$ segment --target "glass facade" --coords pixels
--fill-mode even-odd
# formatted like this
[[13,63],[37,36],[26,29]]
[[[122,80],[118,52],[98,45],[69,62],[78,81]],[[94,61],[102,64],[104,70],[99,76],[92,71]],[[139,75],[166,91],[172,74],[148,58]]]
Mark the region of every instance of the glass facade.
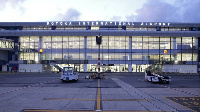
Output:
[[14,47],[14,42],[6,39],[0,39],[0,48],[8,48],[13,49]]
[[[151,66],[157,69],[161,69],[163,64],[188,64],[192,65],[198,63],[198,39],[195,37],[164,37],[142,36],[102,36],[102,43],[100,47],[101,71],[106,72],[106,71],[113,72],[128,72],[131,67],[131,72],[144,72],[147,67]],[[96,36],[41,36],[43,37],[35,36],[24,36],[19,38],[20,45],[19,48],[19,60],[27,60],[28,63],[37,63],[48,64],[53,62],[60,65],[58,66],[72,66],[76,67],[80,71],[84,71],[84,64],[88,71],[97,71],[98,50],[98,46],[96,43]]]

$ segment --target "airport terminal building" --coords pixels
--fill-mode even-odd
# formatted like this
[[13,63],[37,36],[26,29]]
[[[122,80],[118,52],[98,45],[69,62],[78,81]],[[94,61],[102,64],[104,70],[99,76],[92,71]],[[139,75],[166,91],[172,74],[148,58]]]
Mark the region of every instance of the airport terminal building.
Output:
[[98,35],[102,36],[102,42],[100,46],[100,67],[101,72],[143,72],[147,69],[151,69],[163,72],[195,73],[200,72],[200,59],[199,55],[200,51],[200,23],[179,23],[157,22],[130,22],[108,21],[57,21],[52,22],[0,22],[0,71],[34,72],[58,71],[65,66],[72,66],[76,71],[85,72],[98,72],[98,46],[96,43],[96,36]]

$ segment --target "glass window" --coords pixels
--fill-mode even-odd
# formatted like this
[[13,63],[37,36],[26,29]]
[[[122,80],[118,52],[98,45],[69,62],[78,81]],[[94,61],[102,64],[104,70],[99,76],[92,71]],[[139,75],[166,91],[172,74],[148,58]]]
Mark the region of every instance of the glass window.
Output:
[[81,36],[79,38],[79,45],[80,49],[84,49],[84,38],[85,37]]
[[62,60],[62,54],[60,53],[52,53],[52,60]]
[[45,36],[41,39],[43,40],[42,44],[43,42],[43,57],[46,57],[42,59],[46,60],[51,60],[52,58],[51,51],[52,53],[52,47],[53,45],[51,41],[51,36]]
[[96,43],[96,36],[88,36],[87,39],[87,48],[90,49],[97,49],[98,47],[98,45]]
[[79,37],[77,36],[70,36],[69,39],[69,49],[78,49],[79,47],[79,43],[80,45],[79,41]]
[[[116,46],[116,48],[115,47],[115,40],[114,36],[110,36],[108,37],[109,39],[109,49],[116,49],[121,49]],[[117,40],[118,40],[118,39],[117,38]]]
[[149,49],[149,37],[143,37],[143,49]]
[[175,42],[174,45],[176,42],[176,49],[181,49],[181,37],[176,37],[175,39],[177,40],[173,42]]
[[132,60],[142,60],[142,53],[132,53]]
[[170,50],[160,50],[160,61],[170,61]]
[[193,53],[193,61],[198,61],[198,53]]
[[87,59],[90,60],[98,60],[98,54],[96,53],[87,53]]
[[182,61],[192,61],[192,53],[182,53]]
[[149,53],[150,59],[151,60],[159,60],[159,54],[155,52],[151,52]]
[[182,49],[191,49],[192,48],[192,44],[193,42],[192,37],[182,37]]
[[108,42],[108,36],[103,36],[102,39],[102,43],[103,49],[108,49],[108,48],[109,42],[108,44],[109,40]]
[[[129,41],[128,37],[126,40],[126,37],[122,36],[124,37],[115,36],[117,37],[114,37],[114,42],[111,42],[115,44],[114,47],[115,45],[115,49],[125,49],[129,47],[129,44],[127,44]],[[109,40],[109,42],[110,42],[110,41]],[[114,49],[114,48],[113,47],[113,49]]]
[[193,47],[191,48],[195,49],[198,49],[198,38],[194,37],[193,38]]
[[64,36],[63,39],[63,50],[68,49],[68,45],[69,39],[67,36]]
[[149,37],[149,49],[159,49],[159,37]]
[[160,49],[170,49],[170,37],[160,37]]
[[20,49],[22,52],[22,49],[28,49],[29,47],[29,43],[30,39],[27,35],[27,37],[20,37]]
[[142,43],[143,45],[142,38],[141,36],[140,36],[133,36],[132,39],[132,49],[142,49]]
[[62,37],[60,36],[53,36],[52,39],[52,48],[55,49],[62,49]]

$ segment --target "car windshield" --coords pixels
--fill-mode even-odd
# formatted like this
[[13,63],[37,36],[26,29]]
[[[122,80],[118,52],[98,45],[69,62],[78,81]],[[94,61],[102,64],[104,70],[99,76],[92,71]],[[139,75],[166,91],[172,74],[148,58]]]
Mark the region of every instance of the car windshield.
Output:
[[68,73],[72,73],[73,69],[72,67],[67,67],[63,69],[64,74],[65,73],[68,72]]

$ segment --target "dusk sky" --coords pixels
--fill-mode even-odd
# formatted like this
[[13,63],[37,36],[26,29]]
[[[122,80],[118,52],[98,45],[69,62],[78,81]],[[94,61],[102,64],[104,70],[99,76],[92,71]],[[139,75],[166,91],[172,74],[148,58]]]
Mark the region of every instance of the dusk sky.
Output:
[[200,23],[200,0],[0,0],[0,22],[25,22],[60,21],[124,21],[145,22],[181,22]]

